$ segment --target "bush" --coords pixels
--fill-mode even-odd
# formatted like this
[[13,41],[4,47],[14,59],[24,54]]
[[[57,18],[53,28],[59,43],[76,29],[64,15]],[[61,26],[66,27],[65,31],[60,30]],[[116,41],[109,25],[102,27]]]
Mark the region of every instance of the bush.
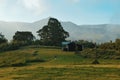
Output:
[[8,51],[12,50],[16,50],[23,46],[28,45],[26,43],[22,42],[12,42],[10,43],[4,43],[0,45],[0,52]]
[[9,50],[9,44],[7,43],[3,44],[1,44],[0,47],[0,52],[6,51]]
[[97,53],[97,58],[108,59],[120,59],[120,55],[119,57],[120,53],[120,52],[114,50],[110,50],[98,49],[84,49],[84,50],[80,52],[80,55],[85,58],[95,58]]
[[96,59],[91,63],[94,64],[100,64],[98,60]]

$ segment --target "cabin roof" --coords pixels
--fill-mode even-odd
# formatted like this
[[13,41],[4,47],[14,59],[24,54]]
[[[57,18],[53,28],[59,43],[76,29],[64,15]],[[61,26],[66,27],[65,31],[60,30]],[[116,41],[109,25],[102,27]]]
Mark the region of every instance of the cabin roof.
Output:
[[67,45],[71,42],[62,42],[62,45]]

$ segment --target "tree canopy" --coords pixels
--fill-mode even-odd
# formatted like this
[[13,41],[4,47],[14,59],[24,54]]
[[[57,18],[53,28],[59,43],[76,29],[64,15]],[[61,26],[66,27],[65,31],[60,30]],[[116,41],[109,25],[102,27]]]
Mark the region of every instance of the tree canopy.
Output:
[[0,35],[0,44],[8,42],[7,41],[7,40],[4,36],[4,34],[3,36],[1,32]]
[[65,41],[65,38],[69,37],[69,33],[63,29],[62,25],[61,24],[58,20],[54,18],[50,18],[47,25],[43,26],[43,28],[38,31],[37,32],[40,37],[42,42],[46,45],[56,46],[60,45],[62,41]]
[[26,32],[21,31],[23,32],[17,31],[13,37],[13,41],[18,41],[29,42],[34,40],[35,38],[33,34],[31,33],[33,32],[25,31]]

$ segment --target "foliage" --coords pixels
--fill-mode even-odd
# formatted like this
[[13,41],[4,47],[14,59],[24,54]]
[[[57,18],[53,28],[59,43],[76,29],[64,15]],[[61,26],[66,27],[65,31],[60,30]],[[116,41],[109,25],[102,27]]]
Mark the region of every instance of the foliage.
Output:
[[78,40],[77,43],[83,45],[84,48],[95,48],[96,46],[96,44],[92,42],[90,42],[86,40]]
[[116,39],[115,42],[109,41],[111,42],[102,43],[104,44],[99,45],[99,48],[106,50],[106,49],[113,50],[120,51],[120,39]]
[[48,24],[49,25],[46,25],[41,29],[38,31],[37,32],[41,39],[41,40],[45,46],[46,45],[57,46],[61,44],[62,41],[65,41],[65,38],[69,37],[69,33],[65,31],[58,20],[54,18],[50,18]]
[[17,31],[13,37],[13,41],[21,41],[27,43],[28,43],[32,42],[35,38],[33,34],[31,33],[33,32],[24,31],[26,32],[21,31],[23,32]]
[[93,64],[99,64],[99,62],[96,58],[92,63]]
[[0,52],[8,51],[15,50],[16,50],[23,46],[28,45],[26,43],[19,41],[21,42],[17,41],[13,41],[15,42],[5,43],[0,45]]
[[80,52],[80,55],[85,58],[90,58],[95,59],[96,58],[96,54],[97,54],[97,58],[106,59],[120,59],[120,55],[119,57],[120,53],[120,52],[119,52],[115,50],[110,50],[96,49],[84,49],[84,50]]
[[4,36],[4,34],[3,36],[1,32],[0,35],[0,44],[5,43],[7,43],[7,40]]
[[115,43],[114,43],[107,42],[102,44],[98,47],[105,50],[107,49],[116,50],[116,46]]
[[6,38],[4,37],[5,36],[0,33],[0,52],[14,50],[21,48],[20,47],[32,44],[34,44],[34,40],[33,42],[34,37],[32,33],[30,32],[21,32],[17,31],[13,37],[13,41],[12,41],[8,43]]
[[41,41],[42,40],[35,39],[37,40],[33,41],[33,44],[36,45],[43,45]]

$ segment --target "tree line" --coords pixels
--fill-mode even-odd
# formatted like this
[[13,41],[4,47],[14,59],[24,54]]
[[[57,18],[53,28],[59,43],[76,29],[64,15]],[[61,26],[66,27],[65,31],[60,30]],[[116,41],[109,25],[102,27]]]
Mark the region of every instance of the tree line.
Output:
[[64,30],[62,26],[58,20],[54,18],[50,18],[47,25],[43,26],[43,28],[38,30],[37,32],[39,37],[41,38],[38,40],[37,40],[33,34],[31,33],[33,32],[27,31],[16,31],[16,32],[13,36],[13,37],[12,41],[8,42],[8,41],[2,33],[0,33],[0,51],[14,50],[17,49],[22,46],[31,45],[40,45],[55,46],[60,46],[62,41],[65,41],[66,38],[69,37],[69,33],[68,32]]
[[[13,38],[9,43],[8,41],[2,33],[0,33],[0,52],[10,50],[14,50],[18,49],[22,46],[33,45],[38,45],[53,46],[61,46],[61,42],[65,41],[67,40],[65,39],[69,37],[69,33],[68,32],[64,30],[62,26],[58,20],[54,18],[50,18],[47,25],[43,26],[43,28],[38,30],[37,32],[36,30],[36,32],[40,38],[41,39],[36,39],[34,35],[33,36],[32,32],[28,31],[16,31],[14,35],[13,34]],[[92,42],[85,40],[81,40],[75,41],[79,44],[83,45],[84,47],[84,49],[90,48],[88,49],[93,49],[97,47],[97,49],[101,49],[103,51],[108,50],[112,50],[120,52],[120,39],[116,39],[115,42],[112,42],[112,41],[99,44],[99,45],[94,42],[90,41]]]

